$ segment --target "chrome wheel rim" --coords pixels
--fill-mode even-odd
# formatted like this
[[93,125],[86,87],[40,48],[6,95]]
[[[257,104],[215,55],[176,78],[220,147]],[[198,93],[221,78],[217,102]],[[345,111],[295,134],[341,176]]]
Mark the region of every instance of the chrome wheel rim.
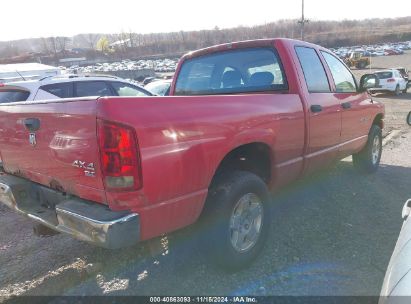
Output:
[[372,160],[374,165],[376,165],[378,161],[380,153],[380,141],[378,136],[375,136],[373,140],[372,149]]
[[257,242],[261,233],[263,217],[263,205],[261,199],[256,194],[248,193],[241,197],[235,206],[231,214],[229,231],[231,244],[236,251],[243,252],[250,250]]

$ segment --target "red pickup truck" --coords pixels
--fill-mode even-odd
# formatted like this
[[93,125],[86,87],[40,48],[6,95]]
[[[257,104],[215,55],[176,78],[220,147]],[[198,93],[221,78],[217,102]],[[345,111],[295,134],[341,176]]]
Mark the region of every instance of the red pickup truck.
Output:
[[52,229],[104,247],[120,248],[170,232],[204,219],[208,242],[218,263],[230,268],[240,267],[253,260],[262,247],[270,224],[269,193],[302,176],[352,154],[354,165],[365,172],[374,172],[378,167],[382,150],[381,135],[384,113],[384,106],[371,98],[367,91],[378,82],[376,75],[364,75],[359,84],[345,64],[328,50],[312,44],[288,39],[268,39],[224,44],[188,53],[180,61],[168,97],[104,97],[9,103],[0,105],[0,151],[3,169],[0,175],[0,201],[11,208]]

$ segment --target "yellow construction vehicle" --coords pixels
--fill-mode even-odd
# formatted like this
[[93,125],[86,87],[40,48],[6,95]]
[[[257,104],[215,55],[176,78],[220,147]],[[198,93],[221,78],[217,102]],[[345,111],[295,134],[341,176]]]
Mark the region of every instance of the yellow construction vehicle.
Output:
[[360,51],[355,51],[350,53],[349,57],[345,59],[345,63],[350,67],[355,67],[359,69],[362,69],[370,65],[370,61],[369,57],[364,56],[364,53]]

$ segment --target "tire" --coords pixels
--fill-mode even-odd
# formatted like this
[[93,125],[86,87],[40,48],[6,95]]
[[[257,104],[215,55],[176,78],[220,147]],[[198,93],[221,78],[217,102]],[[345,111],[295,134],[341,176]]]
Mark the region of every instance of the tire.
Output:
[[411,112],[409,112],[407,116],[407,120],[406,118],[407,124],[411,126]]
[[370,174],[376,172],[379,166],[382,152],[382,135],[381,128],[376,125],[372,125],[369,133],[367,142],[365,147],[358,153],[353,155],[353,163],[356,168],[361,172]]
[[394,95],[399,96],[401,92],[399,85],[397,85],[394,92]]
[[408,87],[406,84],[404,91],[403,89],[402,92],[404,94],[406,94],[407,93]]
[[270,213],[270,196],[266,185],[261,178],[249,172],[241,171],[234,171],[221,177],[210,190],[203,216],[206,230],[205,237],[205,243],[207,251],[215,264],[229,271],[235,271],[247,266],[256,258],[263,248],[268,234],[271,216]]

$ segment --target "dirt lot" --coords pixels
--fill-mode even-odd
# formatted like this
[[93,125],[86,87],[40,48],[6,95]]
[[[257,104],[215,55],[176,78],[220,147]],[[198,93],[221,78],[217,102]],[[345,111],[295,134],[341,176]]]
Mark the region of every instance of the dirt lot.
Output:
[[[408,112],[411,111],[411,88],[409,88],[409,93],[398,96],[394,96],[390,94],[376,94],[375,98],[383,102],[386,106],[386,117],[385,121],[386,123],[384,131],[384,136],[393,131],[394,130],[403,129],[408,127],[405,122],[405,118]],[[411,71],[411,51],[407,51],[404,55],[396,56],[389,56],[371,57],[371,65],[365,69],[353,69],[354,74],[358,80],[362,77],[361,76],[367,73],[372,73],[378,70],[396,67],[404,67]]]
[[[386,135],[395,130],[401,131],[384,147],[381,169],[374,176],[359,175],[352,167],[350,157],[329,170],[298,182],[275,195],[274,221],[267,245],[262,254],[251,267],[236,274],[228,274],[210,265],[198,245],[195,230],[191,228],[122,251],[105,251],[62,235],[44,238],[33,237],[31,221],[0,206],[0,302],[14,295],[228,295],[378,295],[386,268],[401,226],[401,211],[404,201],[411,196],[411,128],[405,124],[406,113],[411,110],[411,93],[397,97],[382,95],[375,97],[386,104]],[[408,64],[411,69],[411,54],[395,57],[376,58],[375,63],[380,68]],[[391,58],[395,60],[409,59],[403,62],[382,62]],[[366,71],[355,71],[359,75]]]

